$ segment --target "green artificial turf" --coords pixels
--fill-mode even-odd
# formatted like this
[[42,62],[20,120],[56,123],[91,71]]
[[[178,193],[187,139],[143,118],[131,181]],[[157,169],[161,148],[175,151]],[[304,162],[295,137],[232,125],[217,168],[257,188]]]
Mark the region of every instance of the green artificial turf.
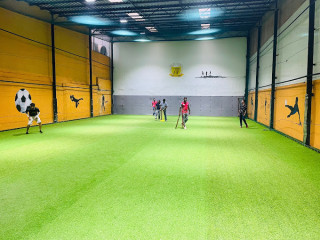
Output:
[[238,118],[190,117],[187,130],[175,129],[176,117],[169,116],[169,122],[157,122],[150,116],[139,116],[116,115],[43,126],[43,134],[38,133],[38,127],[30,128],[30,135],[25,135],[25,128],[0,133],[0,238],[5,240],[14,239],[54,239],[161,240],[202,240],[215,239],[235,240],[280,239],[320,239],[320,157],[318,153],[272,131],[265,131],[264,127],[249,121],[250,129],[239,128]]

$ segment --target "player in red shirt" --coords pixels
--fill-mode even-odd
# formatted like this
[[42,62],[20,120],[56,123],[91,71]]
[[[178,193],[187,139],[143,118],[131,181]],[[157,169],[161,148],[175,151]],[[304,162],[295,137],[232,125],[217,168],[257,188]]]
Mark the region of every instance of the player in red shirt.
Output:
[[153,115],[155,115],[156,107],[157,102],[154,97],[152,103],[153,111]]
[[187,97],[184,97],[184,101],[181,103],[180,110],[182,114],[182,126],[185,130],[186,128],[186,123],[188,120],[188,112],[189,110],[189,115],[191,114],[190,107],[189,108],[189,103],[187,101]]

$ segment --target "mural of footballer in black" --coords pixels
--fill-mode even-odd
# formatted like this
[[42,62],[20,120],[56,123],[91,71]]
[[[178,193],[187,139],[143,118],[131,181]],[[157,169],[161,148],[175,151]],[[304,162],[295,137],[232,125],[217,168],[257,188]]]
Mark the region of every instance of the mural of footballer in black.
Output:
[[77,99],[73,96],[75,95],[70,95],[70,97],[71,101],[75,102],[76,106],[76,109],[78,107],[80,99],[81,100],[83,100],[83,98]]
[[264,103],[265,107],[265,116],[266,114],[266,109],[267,103],[267,99],[265,99],[265,105]]
[[102,96],[101,107],[101,111],[103,109],[104,112],[105,110],[105,105],[108,101],[105,100],[105,96],[103,94]]
[[301,125],[300,115],[299,111],[298,102],[298,97],[296,97],[295,105],[293,107],[289,105],[288,106],[285,100],[285,107],[289,108],[291,112],[290,113],[287,117],[288,118],[293,115],[297,113],[298,113],[299,117],[299,125]]

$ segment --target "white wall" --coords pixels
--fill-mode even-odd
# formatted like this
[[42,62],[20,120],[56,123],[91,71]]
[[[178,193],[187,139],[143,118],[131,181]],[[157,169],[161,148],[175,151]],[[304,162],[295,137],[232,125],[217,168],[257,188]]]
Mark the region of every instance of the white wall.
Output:
[[[206,41],[159,42],[137,43],[114,43],[114,94],[117,95],[177,96],[181,95],[194,96],[244,96],[245,84],[246,56],[246,38],[232,38]],[[171,71],[170,65],[174,63],[180,63],[182,66],[183,77],[172,77],[169,75]],[[211,71],[212,75],[223,76],[227,78],[196,78],[201,76],[202,71]]]
[[259,79],[259,87],[268,86],[263,88],[270,88],[270,84],[272,83],[272,68],[273,48],[273,37],[272,37],[261,47],[260,56],[260,60]]
[[[314,67],[314,73],[320,73],[320,1],[316,1],[316,5],[315,24],[315,32],[314,57],[314,63],[316,64]],[[314,76],[313,80],[320,79],[320,75]]]
[[256,84],[256,78],[257,62],[257,53],[255,53],[250,59],[250,65],[249,69],[250,69],[249,77],[249,81],[248,86],[249,91],[255,90]]
[[[286,22],[279,30],[278,40],[278,44],[277,71],[277,77],[276,81],[277,83],[301,77],[306,76],[307,72],[308,39],[309,11],[305,11],[291,26],[289,26],[298,15],[299,15],[308,7],[309,1],[306,1]],[[306,77],[297,81],[287,83],[280,85],[285,85],[302,82],[306,82]]]

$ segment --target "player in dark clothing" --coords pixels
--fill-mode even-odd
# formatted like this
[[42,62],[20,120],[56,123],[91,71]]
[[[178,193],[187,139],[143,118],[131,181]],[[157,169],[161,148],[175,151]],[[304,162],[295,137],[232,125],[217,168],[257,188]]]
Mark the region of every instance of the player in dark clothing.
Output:
[[26,135],[27,134],[28,134],[29,129],[32,124],[33,121],[37,121],[37,122],[39,125],[40,133],[42,133],[42,126],[41,121],[39,117],[40,111],[38,108],[36,108],[34,103],[31,103],[30,106],[27,107],[26,112],[27,115],[29,120],[27,127]]
[[161,106],[161,102],[159,99],[157,103],[156,104],[156,108],[155,117],[156,121],[158,118],[160,121],[160,112],[161,108],[162,104]]
[[241,103],[239,111],[240,122],[240,126],[242,129],[242,122],[243,120],[246,126],[247,129],[248,127],[248,125],[245,119],[246,114],[247,110],[247,107],[244,100],[242,100]]

